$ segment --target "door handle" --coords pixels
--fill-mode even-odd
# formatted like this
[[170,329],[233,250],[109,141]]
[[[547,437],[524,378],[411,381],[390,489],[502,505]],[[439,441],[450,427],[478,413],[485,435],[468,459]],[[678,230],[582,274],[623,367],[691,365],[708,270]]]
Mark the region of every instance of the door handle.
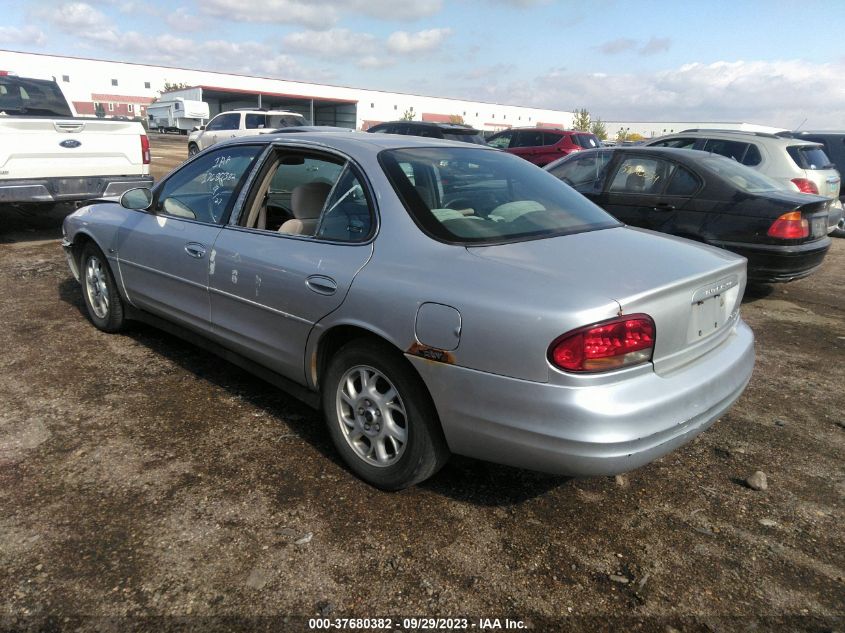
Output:
[[195,258],[202,258],[206,253],[206,247],[199,243],[194,242],[190,242],[185,245],[185,250],[187,254]]
[[667,203],[658,203],[653,207],[655,211],[656,210],[670,211],[675,210],[675,206],[671,204]]
[[316,293],[324,295],[333,295],[337,290],[337,282],[332,278],[320,275],[312,275],[306,279],[306,286],[311,290]]

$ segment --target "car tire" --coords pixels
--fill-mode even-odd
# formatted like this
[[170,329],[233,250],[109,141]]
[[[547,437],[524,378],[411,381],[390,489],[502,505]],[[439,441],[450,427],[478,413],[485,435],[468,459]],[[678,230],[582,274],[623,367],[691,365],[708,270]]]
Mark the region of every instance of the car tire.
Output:
[[199,153],[199,149],[196,143],[189,143],[188,148],[188,156],[191,157]]
[[385,343],[370,339],[357,339],[343,346],[331,359],[323,382],[322,402],[328,429],[336,448],[350,469],[367,483],[384,490],[401,490],[433,476],[446,462],[450,455],[431,397],[418,375],[399,352]]
[[126,321],[124,306],[115,281],[107,260],[100,249],[90,241],[83,249],[80,258],[80,273],[83,297],[90,320],[100,330],[110,333],[118,332],[124,328]]

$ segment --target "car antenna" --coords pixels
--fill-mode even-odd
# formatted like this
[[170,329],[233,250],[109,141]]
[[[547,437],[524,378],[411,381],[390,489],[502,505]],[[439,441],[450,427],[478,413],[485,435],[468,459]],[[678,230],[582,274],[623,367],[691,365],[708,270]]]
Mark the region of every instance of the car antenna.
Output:
[[801,124],[795,128],[795,131],[798,131],[806,122],[807,121],[807,117],[805,117]]

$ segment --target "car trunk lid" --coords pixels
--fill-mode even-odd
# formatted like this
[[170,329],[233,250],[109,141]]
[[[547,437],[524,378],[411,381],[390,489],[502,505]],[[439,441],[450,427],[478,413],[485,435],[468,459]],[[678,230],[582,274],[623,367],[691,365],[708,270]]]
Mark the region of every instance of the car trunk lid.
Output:
[[668,373],[714,348],[728,336],[736,320],[746,281],[746,262],[743,258],[723,250],[646,230],[621,227],[548,239],[467,249],[477,256],[524,269],[530,273],[554,277],[562,290],[577,293],[580,289],[574,282],[589,285],[584,298],[596,299],[601,296],[619,303],[620,314],[646,313],[654,320],[656,331],[653,364],[658,375]]

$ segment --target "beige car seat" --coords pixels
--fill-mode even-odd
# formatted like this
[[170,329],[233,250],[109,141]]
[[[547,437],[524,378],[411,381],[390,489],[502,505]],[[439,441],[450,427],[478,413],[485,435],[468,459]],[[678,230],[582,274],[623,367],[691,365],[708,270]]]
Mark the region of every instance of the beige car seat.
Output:
[[279,229],[279,233],[298,235],[314,235],[322,209],[331,190],[331,185],[324,182],[311,182],[295,187],[291,193],[291,208],[294,218],[283,223]]

